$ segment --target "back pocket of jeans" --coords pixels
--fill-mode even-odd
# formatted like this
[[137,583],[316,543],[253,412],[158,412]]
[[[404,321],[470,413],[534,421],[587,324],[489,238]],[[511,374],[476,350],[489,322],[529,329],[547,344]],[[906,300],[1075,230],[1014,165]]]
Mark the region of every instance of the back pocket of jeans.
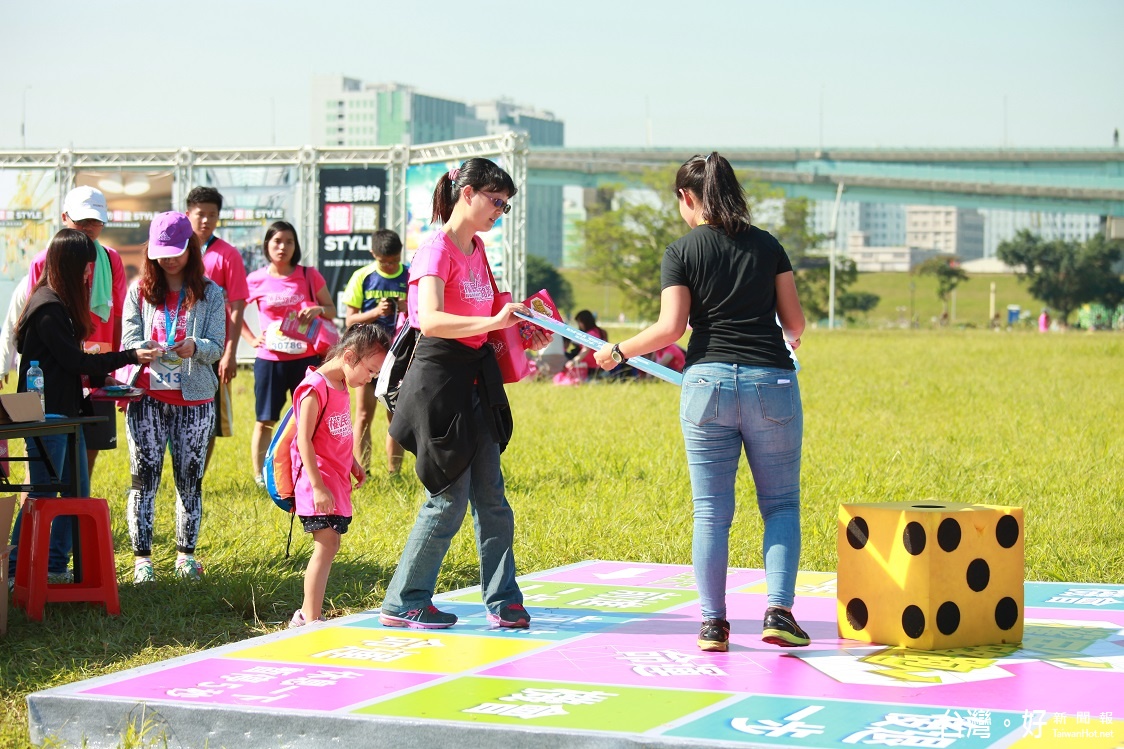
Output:
[[716,419],[718,414],[720,383],[703,381],[693,382],[684,382],[682,387],[680,417],[694,425],[701,426]]
[[793,387],[791,383],[780,384],[766,383],[757,383],[756,387],[763,418],[769,421],[782,425],[787,424],[795,417],[795,408],[793,400]]

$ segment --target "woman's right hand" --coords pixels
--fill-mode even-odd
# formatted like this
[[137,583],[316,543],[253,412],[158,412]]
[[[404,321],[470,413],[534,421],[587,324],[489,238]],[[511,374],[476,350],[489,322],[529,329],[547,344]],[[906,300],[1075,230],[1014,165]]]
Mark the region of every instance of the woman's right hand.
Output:
[[529,315],[530,311],[524,304],[512,302],[504,305],[500,312],[493,316],[494,329],[505,329],[521,321],[514,313],[518,312]]
[[162,353],[162,349],[158,348],[142,348],[134,349],[139,364],[146,364],[150,363],[159,357]]

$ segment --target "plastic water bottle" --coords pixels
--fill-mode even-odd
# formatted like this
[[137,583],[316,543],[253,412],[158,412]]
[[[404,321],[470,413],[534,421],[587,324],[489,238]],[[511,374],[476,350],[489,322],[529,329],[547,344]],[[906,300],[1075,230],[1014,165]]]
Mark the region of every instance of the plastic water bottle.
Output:
[[27,391],[38,393],[42,409],[45,415],[44,375],[38,364],[38,360],[32,360],[27,371]]

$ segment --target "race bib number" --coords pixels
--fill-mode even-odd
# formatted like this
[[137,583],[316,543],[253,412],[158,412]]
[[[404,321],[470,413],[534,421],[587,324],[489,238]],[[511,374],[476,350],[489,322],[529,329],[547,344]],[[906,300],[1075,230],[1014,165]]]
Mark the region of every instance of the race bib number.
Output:
[[149,364],[149,373],[150,377],[149,390],[181,390],[182,368],[183,360],[173,354],[172,356],[163,356]]
[[275,322],[268,327],[265,333],[265,346],[268,350],[280,353],[299,355],[305,354],[308,350],[308,344],[285,336],[280,330],[280,322]]

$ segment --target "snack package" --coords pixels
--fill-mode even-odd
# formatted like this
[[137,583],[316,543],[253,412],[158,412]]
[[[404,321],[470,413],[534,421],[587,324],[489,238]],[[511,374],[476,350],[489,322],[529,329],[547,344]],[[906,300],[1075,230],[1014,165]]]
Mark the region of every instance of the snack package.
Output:
[[288,313],[280,325],[280,332],[286,337],[309,344],[316,341],[319,326],[322,324],[320,318],[316,318],[309,322],[303,322],[299,320],[297,311],[293,310]]
[[[564,321],[550,295],[547,290],[542,289],[526,299],[523,303],[533,311],[560,322]],[[527,321],[518,322],[518,327],[524,350],[529,349],[532,345],[533,332],[537,326]]]

